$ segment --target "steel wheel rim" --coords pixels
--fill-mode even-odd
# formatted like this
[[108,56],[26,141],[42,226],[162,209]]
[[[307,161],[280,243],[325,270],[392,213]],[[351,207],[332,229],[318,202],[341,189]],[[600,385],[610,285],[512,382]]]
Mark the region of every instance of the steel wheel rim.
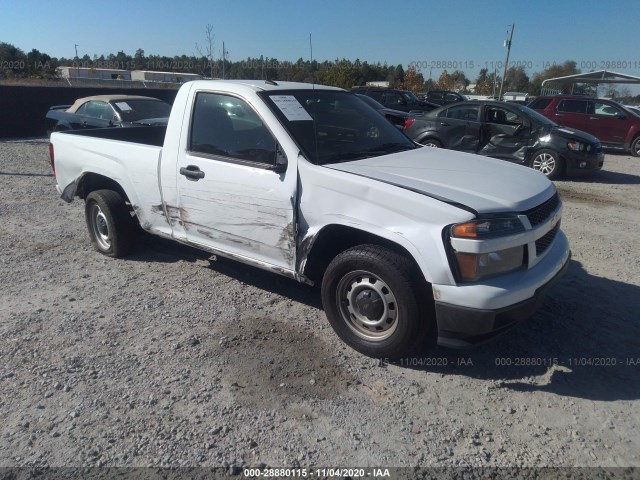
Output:
[[556,166],[556,162],[554,157],[550,154],[546,153],[538,154],[534,159],[533,164],[533,168],[538,171],[548,176],[552,171],[553,172]]
[[349,273],[341,278],[337,286],[337,301],[339,310],[344,321],[351,331],[360,338],[371,341],[382,341],[390,337],[396,330],[399,318],[398,306],[395,296],[387,283],[378,276],[370,272],[361,270]]
[[635,154],[636,156],[640,156],[640,141],[636,141],[633,148],[634,148]]
[[95,203],[91,205],[90,214],[92,234],[101,250],[108,251],[111,247],[111,243],[109,225],[106,217],[99,206]]
[[431,142],[429,142],[422,144],[426,147],[433,148],[440,148],[435,143]]

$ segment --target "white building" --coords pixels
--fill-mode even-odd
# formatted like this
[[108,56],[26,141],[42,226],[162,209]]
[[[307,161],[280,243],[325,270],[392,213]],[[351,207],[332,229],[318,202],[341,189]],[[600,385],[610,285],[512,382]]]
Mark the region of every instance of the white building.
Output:
[[69,79],[79,78],[88,79],[119,80],[131,80],[131,72],[126,70],[116,69],[91,68],[81,67],[75,67],[63,66],[56,69],[58,76]]
[[203,78],[201,75],[188,73],[172,72],[144,71],[140,70],[130,71],[132,80],[157,82],[176,83],[183,83],[194,80],[199,80]]

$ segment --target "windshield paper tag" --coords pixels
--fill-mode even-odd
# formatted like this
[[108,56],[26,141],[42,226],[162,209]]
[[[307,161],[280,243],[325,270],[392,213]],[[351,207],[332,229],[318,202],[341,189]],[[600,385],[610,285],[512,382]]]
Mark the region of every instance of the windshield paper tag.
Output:
[[308,121],[313,119],[295,97],[290,95],[279,95],[270,97],[289,121]]
[[130,111],[133,109],[125,102],[115,102],[116,106],[122,111],[124,112],[126,111]]

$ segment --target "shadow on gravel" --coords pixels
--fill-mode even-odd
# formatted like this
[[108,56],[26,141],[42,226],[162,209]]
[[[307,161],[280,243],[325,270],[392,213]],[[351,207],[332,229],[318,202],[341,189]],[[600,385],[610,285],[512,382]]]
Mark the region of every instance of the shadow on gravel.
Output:
[[[640,310],[640,287],[591,275],[584,270],[579,262],[572,260],[564,278],[552,288],[541,309],[531,319],[488,343],[467,349],[455,350],[436,347],[415,356],[405,358],[392,363],[400,367],[450,375],[463,375],[478,379],[499,381],[503,388],[519,391],[545,391],[559,395],[605,401],[640,399],[640,322],[637,317]],[[322,310],[319,291],[284,277],[230,260],[220,259],[209,263],[206,267],[234,279]],[[147,235],[141,235],[139,248],[128,260],[150,262],[203,261],[212,257],[208,253],[170,241]]]
[[286,277],[234,261],[219,257],[215,260],[210,260],[213,254],[169,240],[160,238],[140,231],[137,240],[137,248],[131,255],[127,256],[127,260],[132,261],[172,263],[179,261],[195,262],[200,261],[209,261],[208,268],[229,277],[267,291],[274,293],[315,308],[322,309],[322,305],[319,290]]
[[39,177],[52,177],[55,175],[51,174],[47,174],[29,173],[20,173],[4,172],[0,172],[0,176],[18,176]]
[[563,178],[563,182],[570,184],[584,184],[593,183],[617,185],[631,185],[640,184],[640,176],[617,172],[602,170],[591,175],[582,177]]
[[454,350],[439,348],[393,363],[398,366],[449,375],[464,375],[473,378],[498,381],[502,388],[518,391],[543,391],[564,396],[604,401],[640,399],[640,322],[637,315],[640,310],[640,287],[588,274],[577,261],[572,261],[564,278],[552,288],[541,310],[531,319],[488,343],[464,350]]

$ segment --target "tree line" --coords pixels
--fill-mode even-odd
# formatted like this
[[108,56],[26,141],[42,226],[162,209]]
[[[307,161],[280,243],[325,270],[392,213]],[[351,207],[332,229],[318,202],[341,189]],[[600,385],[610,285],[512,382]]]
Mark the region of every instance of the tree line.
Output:
[[[319,83],[348,89],[354,86],[376,81],[389,82],[390,86],[409,90],[415,93],[421,93],[436,89],[450,90],[481,95],[492,95],[502,80],[500,76],[483,68],[472,82],[461,69],[453,71],[444,70],[437,79],[425,79],[423,74],[411,64],[405,69],[401,64],[395,65],[380,62],[370,63],[366,61],[341,59],[318,61],[301,59],[294,62],[263,56],[237,61],[213,57],[213,36],[209,31],[208,46],[203,50],[196,45],[197,55],[184,55],[171,57],[158,55],[146,55],[143,49],[137,49],[133,56],[120,51],[115,54],[69,58],[56,58],[34,49],[27,53],[9,43],[0,42],[0,79],[40,78],[47,79],[56,78],[56,68],[61,66],[91,68],[110,68],[126,70],[139,70],[162,71],[199,74],[205,77],[236,79],[262,79]],[[575,61],[568,60],[561,64],[554,64],[529,77],[522,65],[508,68],[505,78],[503,91],[525,92],[534,95],[540,95],[542,83],[545,79],[581,73]],[[628,87],[617,88],[609,84],[602,96],[613,97],[631,97]],[[578,86],[573,93],[595,94],[588,86]],[[476,86],[472,92],[468,89],[472,83]]]

